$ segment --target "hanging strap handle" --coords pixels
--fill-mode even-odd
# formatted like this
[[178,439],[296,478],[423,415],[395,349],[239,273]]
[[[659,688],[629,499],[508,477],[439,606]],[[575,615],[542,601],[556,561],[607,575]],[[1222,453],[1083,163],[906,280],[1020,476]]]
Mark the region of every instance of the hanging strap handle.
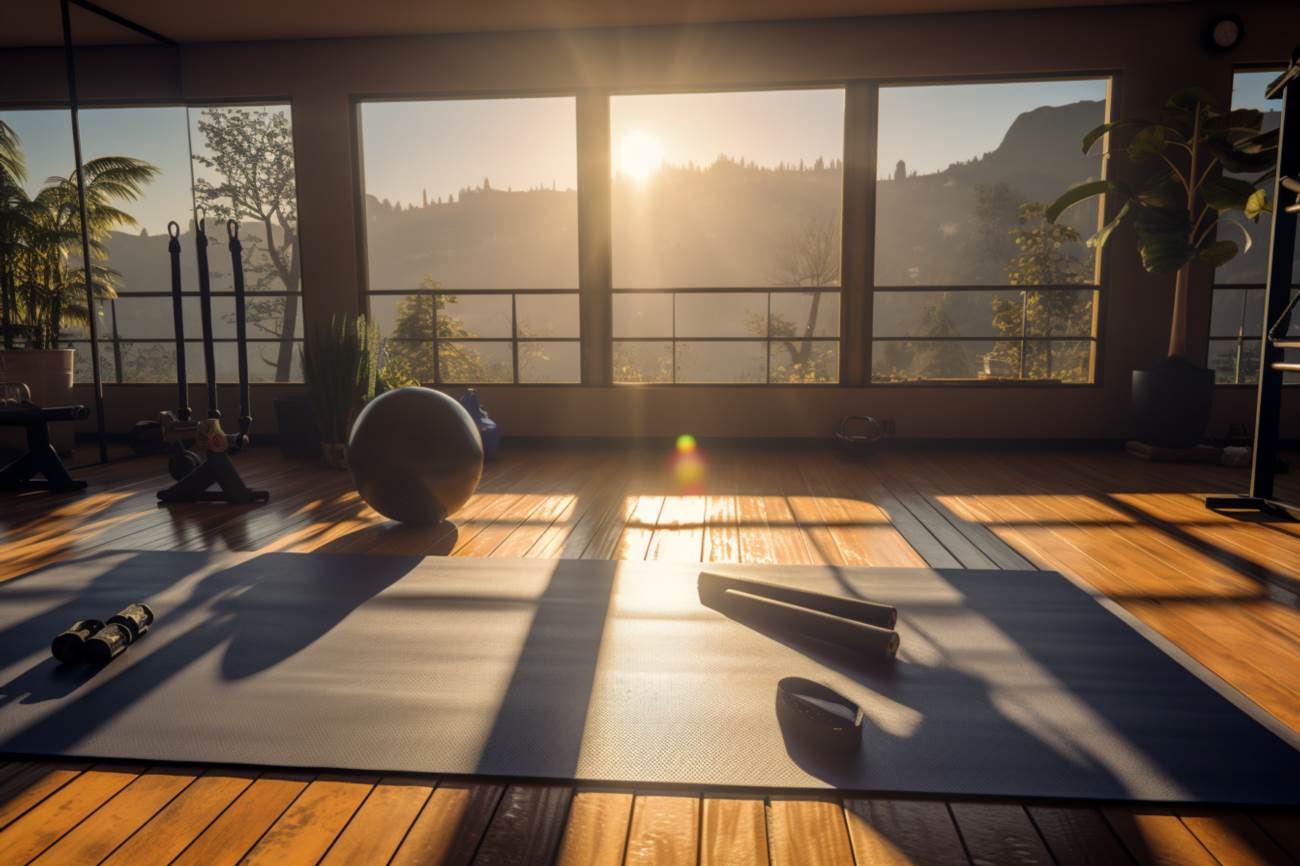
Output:
[[236,219],[229,219],[226,224],[231,258],[235,297],[236,342],[240,404],[238,421],[241,440],[241,444],[246,444],[252,420],[250,409],[246,337],[246,310],[244,272],[242,262],[242,245],[238,236],[239,227]]
[[171,220],[166,227],[170,238],[168,248],[170,260],[171,282],[171,292],[173,311],[178,397],[177,419],[181,421],[189,421],[193,413],[188,400],[188,386],[185,349],[182,282],[180,256],[181,252],[180,235],[180,228],[177,222]]
[[196,210],[196,252],[198,267],[200,308],[208,405],[207,418],[216,420],[221,417],[217,392],[212,320],[210,279],[208,261],[208,239],[206,233],[204,210],[200,208]]

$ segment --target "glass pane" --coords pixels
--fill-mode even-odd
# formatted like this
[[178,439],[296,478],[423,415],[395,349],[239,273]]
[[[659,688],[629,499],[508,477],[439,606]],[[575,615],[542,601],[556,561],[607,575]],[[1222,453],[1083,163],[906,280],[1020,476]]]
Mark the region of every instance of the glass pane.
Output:
[[429,341],[388,339],[382,342],[380,353],[380,375],[389,387],[397,387],[436,382],[433,342]]
[[770,298],[771,336],[778,337],[795,336],[838,337],[840,333],[840,296],[838,292],[781,293],[773,292]]
[[[1256,374],[1258,355],[1257,345],[1250,359],[1244,358],[1244,345],[1235,340],[1211,340],[1209,344],[1208,357],[1208,364],[1215,372],[1216,384],[1237,384],[1247,381],[1253,381]],[[1253,358],[1254,363],[1246,363]]]
[[1094,342],[1085,340],[1073,341],[1054,341],[1028,344],[1033,348],[1033,362],[1026,371],[1026,377],[1032,379],[1055,380],[1072,383],[1086,383],[1091,381],[1092,375]]
[[[1027,318],[1025,332],[1027,336],[1076,337],[1089,338],[1093,332],[1093,305],[1096,292],[1093,288],[1084,290],[1027,291]],[[995,310],[994,324],[1001,334],[1001,322]],[[1015,311],[1010,314],[1018,321],[1023,316],[1021,311]]]
[[480,343],[440,342],[438,346],[439,381],[447,383],[509,383],[513,381],[513,352],[511,342],[486,342]]
[[673,333],[673,296],[668,294],[639,294],[614,294],[613,299],[613,336],[617,338],[658,337],[671,337]]
[[704,341],[680,341],[675,344],[676,383],[762,383],[766,381],[767,344],[763,342],[739,341],[714,342]]
[[892,382],[934,379],[1019,378],[1019,343],[991,341],[877,341],[872,346],[872,380],[879,382]]
[[613,382],[618,383],[671,383],[673,379],[673,344],[669,342],[617,342],[613,343]]
[[1083,243],[1099,226],[1096,201],[1069,209],[1057,226],[1046,225],[1034,204],[1050,203],[1073,184],[1101,177],[1100,147],[1085,157],[1079,150],[1083,135],[1106,119],[1107,80],[1086,80],[882,87],[879,92],[879,121],[875,280],[878,285],[1030,285],[1092,283],[1094,278],[1094,255]]
[[[249,342],[247,348],[249,382],[302,382],[301,361],[301,343],[296,341],[282,345],[274,342]],[[236,345],[232,342],[219,342],[214,345],[217,381],[224,383],[237,383],[238,374]],[[186,344],[187,375],[191,383],[202,383],[206,376],[201,342],[193,341]]]
[[767,337],[767,293],[711,293],[705,294],[683,293],[675,296],[676,338],[709,337]]
[[1243,307],[1248,290],[1228,289],[1216,289],[1212,295],[1212,305],[1210,331],[1210,336],[1233,337],[1243,333],[1244,315]]
[[811,340],[789,341],[781,340],[770,343],[770,367],[769,382],[776,384],[819,383],[834,383],[839,381],[839,342],[832,340]]
[[511,299],[508,294],[494,295],[452,295],[438,296],[437,333],[438,338],[507,338],[513,337]]
[[[300,292],[300,278],[296,186],[291,110],[288,104],[189,108],[195,184],[194,205],[204,210],[210,247],[208,252],[212,291],[233,291],[226,219],[238,219],[246,291]],[[193,238],[188,231],[182,240],[184,255],[193,255]]]
[[[1223,226],[1216,235],[1220,239],[1233,240],[1241,250],[1246,246],[1244,235],[1249,235],[1251,242],[1250,248],[1215,271],[1216,283],[1243,283],[1263,285],[1266,281],[1271,232],[1271,218],[1267,213],[1256,222],[1245,219],[1240,212],[1230,212],[1229,217],[1238,224]],[[1279,127],[1281,101],[1264,99],[1265,88],[1282,70],[1235,71],[1233,79],[1232,108],[1237,109],[1256,109],[1263,112],[1262,131],[1274,130]],[[1292,280],[1300,284],[1300,256],[1293,263]],[[1270,199],[1274,192],[1270,182],[1266,187]],[[1253,180],[1253,175],[1233,175],[1246,180]],[[1296,237],[1300,240],[1300,226]]]
[[839,281],[844,105],[843,89],[614,96],[610,100],[611,130],[613,280],[619,288],[793,286],[837,286]]
[[375,290],[405,290],[428,284],[455,290],[488,289],[577,288],[577,231],[575,99],[549,98],[367,102],[360,106],[369,286]]
[[433,338],[433,321],[436,307],[441,306],[443,299],[430,295],[370,295],[368,299],[370,315],[382,338],[389,338],[409,340],[427,340]]
[[1021,336],[1025,294],[1016,290],[1006,291],[935,291],[877,292],[873,294],[873,336],[878,337],[974,337]]
[[515,296],[518,337],[568,337],[577,338],[580,334],[579,303],[577,294],[556,295],[552,294],[529,295],[521,293]]
[[521,383],[578,383],[581,379],[580,354],[580,344],[576,342],[533,342],[521,341],[518,348],[519,358],[519,378]]

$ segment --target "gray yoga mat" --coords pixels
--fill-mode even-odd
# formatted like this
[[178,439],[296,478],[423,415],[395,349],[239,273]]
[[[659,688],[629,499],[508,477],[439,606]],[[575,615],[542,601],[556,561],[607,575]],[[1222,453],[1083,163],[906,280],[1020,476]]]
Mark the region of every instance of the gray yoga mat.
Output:
[[[1054,572],[715,566],[723,572],[894,603],[900,610],[901,657],[891,668],[855,664],[788,637],[758,632],[699,603],[696,565],[638,562],[436,559],[308,554],[113,552],[64,564],[0,585],[0,751],[11,753],[702,785],[845,789],[878,792],[1300,804],[1300,755],[1281,726],[1195,664],[1162,646],[1092,596]],[[783,735],[775,715],[775,684],[791,674],[823,681],[864,705],[868,717],[858,758],[829,761]],[[102,671],[61,667],[47,653],[50,638],[78,617],[105,616],[135,600],[146,600],[159,614],[153,632]]]

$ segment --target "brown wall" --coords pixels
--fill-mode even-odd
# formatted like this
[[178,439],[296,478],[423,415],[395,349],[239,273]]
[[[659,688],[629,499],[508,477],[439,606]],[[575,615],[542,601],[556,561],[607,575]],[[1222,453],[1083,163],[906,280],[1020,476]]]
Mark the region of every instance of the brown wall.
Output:
[[[81,51],[82,92],[89,100],[168,100],[289,99],[293,104],[306,316],[317,322],[360,305],[356,161],[352,107],[354,98],[370,95],[551,92],[592,93],[615,90],[1093,73],[1113,74],[1115,116],[1153,115],[1170,91],[1200,84],[1228,102],[1233,66],[1282,62],[1300,39],[1300,3],[1241,2],[1232,6],[1245,22],[1244,42],[1229,54],[1211,54],[1202,47],[1201,27],[1221,5],[1190,4],[617,30],[197,45],[183,47],[179,88],[171,55],[153,48]],[[824,436],[839,415],[862,412],[894,420],[905,437],[1118,438],[1128,434],[1129,373],[1163,357],[1171,305],[1172,276],[1144,273],[1129,238],[1116,236],[1104,257],[1098,383],[1088,386],[667,387],[494,386],[481,388],[485,402],[509,435],[669,435],[686,430],[705,435]],[[60,100],[66,95],[58,52],[0,51],[0,104]],[[119,430],[171,403],[170,388],[107,385],[110,430]],[[1211,272],[1204,267],[1193,274],[1191,337],[1203,363],[1209,323]],[[1254,389],[1232,386],[1217,391],[1214,432],[1253,417]],[[1286,397],[1284,436],[1300,437],[1300,393]],[[258,386],[253,410],[270,425],[270,397],[284,386]],[[583,254],[586,289],[603,273],[598,249]]]

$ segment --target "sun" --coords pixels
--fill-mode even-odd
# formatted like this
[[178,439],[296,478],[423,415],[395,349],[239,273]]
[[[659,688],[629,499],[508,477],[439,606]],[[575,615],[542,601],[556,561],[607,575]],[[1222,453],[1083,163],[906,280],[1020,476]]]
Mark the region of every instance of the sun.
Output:
[[616,163],[616,168],[619,173],[637,181],[644,181],[661,167],[663,160],[663,149],[661,143],[651,135],[642,130],[636,130],[625,136],[619,146]]

